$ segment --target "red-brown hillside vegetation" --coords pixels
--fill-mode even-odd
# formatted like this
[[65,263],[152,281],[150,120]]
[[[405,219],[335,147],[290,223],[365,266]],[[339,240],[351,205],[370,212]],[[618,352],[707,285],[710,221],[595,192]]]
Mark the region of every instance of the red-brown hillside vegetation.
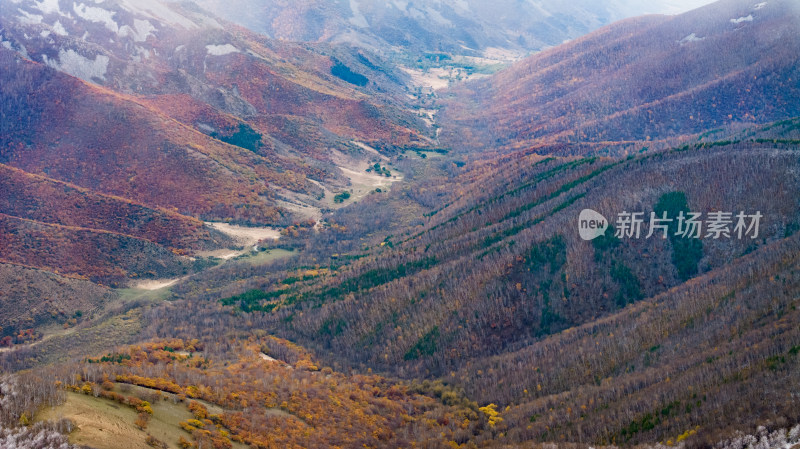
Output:
[[792,0],[776,0],[757,5],[751,0],[726,0],[677,16],[648,16],[621,21],[584,37],[533,56],[490,78],[454,88],[445,101],[443,136],[454,148],[527,148],[542,142],[595,142],[595,149],[639,141],[637,151],[646,141],[667,139],[742,123],[763,123],[800,115],[798,58],[800,54],[800,10]]
[[32,173],[41,174],[100,192],[124,197],[152,206],[176,209],[180,213],[208,218],[237,218],[263,222],[276,221],[280,214],[260,196],[268,193],[266,186],[259,181],[254,169],[246,166],[251,157],[246,150],[222,143],[138,104],[126,97],[67,76],[42,65],[21,59],[4,49],[0,54],[0,63],[9,70],[2,70],[3,131],[0,161]]
[[58,273],[84,276],[98,282],[118,282],[128,277],[159,277],[180,275],[186,271],[188,262],[166,248],[146,240],[127,235],[85,228],[49,224],[0,214],[0,261],[41,268]]
[[40,336],[40,327],[53,324],[62,325],[74,325],[92,317],[94,312],[115,298],[111,290],[86,280],[64,276],[41,270],[0,262],[0,322],[3,326],[0,330],[0,344],[16,344],[26,342],[18,336],[29,329],[34,331],[34,337]]
[[213,232],[199,220],[170,211],[150,208],[119,197],[99,194],[75,185],[28,173],[0,163],[0,190],[3,194],[0,198],[0,213],[51,224],[95,229],[139,237],[167,247],[178,249],[207,249],[229,241],[223,236]]

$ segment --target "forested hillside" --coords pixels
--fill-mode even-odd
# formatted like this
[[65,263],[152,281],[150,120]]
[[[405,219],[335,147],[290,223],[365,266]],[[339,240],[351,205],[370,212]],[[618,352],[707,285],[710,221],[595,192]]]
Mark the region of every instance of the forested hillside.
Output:
[[[500,1],[495,8],[448,0],[420,10],[422,3],[333,2],[313,14],[315,1],[269,3],[269,37],[222,20],[190,2],[111,0],[92,2],[0,1],[0,447],[31,448],[319,448],[581,448],[585,447],[795,449],[800,442],[800,83],[800,8],[791,0],[724,0],[682,15],[634,17],[541,52],[488,77],[438,90],[423,90],[405,58],[433,44],[442,46],[423,66],[458,55],[483,65],[499,39],[569,36],[601,19],[585,11],[611,11],[627,2],[563,5]],[[432,24],[469,14],[498,18],[498,23],[464,22],[462,36]],[[511,24],[548,11],[548,29],[520,30]],[[413,34],[364,47],[363,36],[400,29]],[[457,50],[468,36],[481,41]],[[344,34],[360,45],[341,45]]]
[[69,328],[92,317],[93,313],[99,310],[115,298],[113,291],[105,287],[99,286],[89,281],[61,276],[41,270],[0,263],[0,279],[2,286],[3,307],[0,319],[3,323],[0,332],[0,346],[7,347],[17,344],[31,343],[41,339],[40,329],[44,326],[53,325]]
[[[2,2],[0,10],[0,184],[4,187],[0,207],[2,222],[0,260],[123,286],[133,278],[173,278],[186,273],[193,257],[238,244],[202,222],[284,226],[321,216],[322,211],[345,206],[331,200],[337,193],[392,183],[362,172],[365,167],[408,149],[430,147],[432,129],[414,114],[402,72],[367,51],[329,45],[309,46],[271,40],[217,19],[194,6],[155,2],[144,5],[117,0],[94,6],[56,1],[37,3]],[[334,67],[344,68],[352,77],[337,76]],[[357,191],[350,203],[365,196]]]
[[[364,252],[335,256],[328,265],[274,272],[217,271],[218,276],[195,280],[177,291],[188,301],[164,310],[150,330],[155,337],[213,338],[216,329],[266,329],[308,346],[334,367],[367,367],[406,378],[440,378],[482,405],[494,403],[505,412],[494,436],[500,442],[551,441],[629,444],[692,437],[692,441],[717,441],[736,429],[753,429],[764,422],[789,423],[796,421],[791,374],[796,369],[798,340],[795,311],[796,232],[798,228],[797,156],[792,139],[779,139],[797,127],[784,124],[752,131],[750,140],[698,144],[625,160],[546,157],[520,154],[464,173],[465,182],[448,206],[429,215],[424,224]],[[696,246],[665,238],[616,239],[611,235],[587,243],[577,237],[577,216],[582,208],[594,208],[609,218],[624,210],[759,211],[764,215],[758,238],[699,239]],[[776,187],[768,198],[758,193],[764,182]],[[182,322],[180,330],[169,331],[173,322]]]
[[487,79],[455,87],[444,99],[441,116],[443,141],[454,148],[485,149],[507,151],[556,142],[581,143],[580,153],[638,151],[643,147],[673,145],[683,136],[695,137],[709,130],[769,122],[798,115],[798,56],[800,52],[800,13],[794,1],[781,0],[758,3],[748,0],[731,0],[718,2],[677,16],[645,16],[618,22],[581,38],[535,55]]

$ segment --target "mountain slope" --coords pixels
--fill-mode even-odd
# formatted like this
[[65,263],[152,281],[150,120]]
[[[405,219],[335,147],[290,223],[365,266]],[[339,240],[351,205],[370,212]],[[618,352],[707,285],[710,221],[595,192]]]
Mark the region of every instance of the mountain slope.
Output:
[[104,196],[79,187],[40,176],[33,175],[0,163],[0,189],[5,193],[0,200],[0,213],[18,217],[57,225],[83,227],[137,236],[174,249],[211,249],[228,242],[226,237],[206,227],[198,220],[172,212],[149,208],[118,197]]
[[199,0],[198,4],[221,16],[261,33],[280,39],[311,42],[344,42],[389,53],[403,52],[413,61],[431,52],[502,59],[559,44],[617,20],[639,14],[674,12],[667,2],[659,1],[646,4],[628,1],[580,1],[565,3],[534,1],[497,1],[489,3],[475,0],[418,1],[414,2],[360,0],[331,2],[312,0],[298,2],[237,0],[233,1]]
[[42,326],[53,325],[70,325],[90,318],[94,312],[112,301],[115,297],[111,290],[86,280],[71,278],[40,270],[0,262],[0,283],[2,290],[0,297],[2,304],[0,320],[3,324],[0,333],[0,346],[25,343],[28,336],[32,340],[36,339]]
[[0,243],[2,247],[0,262],[6,262],[43,269],[57,273],[82,276],[96,282],[119,286],[127,277],[173,277],[186,274],[191,266],[189,261],[161,246],[147,240],[127,235],[87,228],[61,226],[0,214]]
[[[254,328],[269,330],[314,350],[333,366],[370,368],[405,378],[440,378],[480,404],[497,403],[505,421],[495,429],[498,443],[513,445],[523,442],[582,442],[590,444],[635,444],[691,437],[694,442],[712,442],[729,435],[732,429],[751,429],[770,420],[788,423],[798,420],[792,375],[798,365],[796,246],[800,220],[797,142],[789,137],[798,130],[796,121],[749,131],[747,140],[698,144],[627,159],[556,158],[516,153],[472,168],[461,176],[465,183],[453,185],[449,203],[403,235],[388,236],[381,245],[337,256],[322,268],[263,273],[229,273],[230,278],[197,279],[179,289],[199,328],[156,335],[187,337],[201,331],[202,316],[218,316],[214,299],[230,310],[225,328],[248,319]],[[578,218],[582,208],[596,209],[619,228],[616,218],[621,211],[649,212],[684,201],[676,210],[763,213],[758,237],[702,238],[694,250],[679,239],[646,238],[646,224],[640,238],[603,238],[588,243],[578,237]],[[161,330],[187,314],[181,307],[156,326]]]
[[[704,241],[701,256],[695,260],[694,274],[714,269],[752,250],[763,241],[781,238],[798,224],[796,193],[798,183],[792,171],[794,151],[772,149],[770,144],[745,143],[707,151],[697,150],[628,161],[582,159],[559,161],[534,156],[497,166],[497,173],[487,170],[473,188],[483,192],[471,194],[468,186],[461,189],[458,200],[428,220],[420,229],[390,239],[395,249],[384,249],[340,268],[336,275],[311,282],[314,288],[287,296],[288,310],[323,305],[322,309],[294,317],[290,328],[304,339],[317,340],[328,324],[342,322],[341,334],[323,341],[338,352],[390,369],[397,364],[414,370],[444,372],[459,359],[489,355],[593,319],[682,283],[685,277],[671,259],[672,241],[659,238],[620,241],[604,249],[578,239],[575,222],[581,208],[594,208],[613,221],[616,213],[626,210],[649,212],[670,192],[682,191],[693,211],[734,210],[759,210],[771,220],[764,223],[759,240]],[[417,342],[434,328],[439,329],[433,339],[439,356],[430,358],[414,355]],[[767,182],[782,186],[766,201],[757,186]],[[499,173],[514,176],[510,186],[488,180]],[[733,173],[740,175],[736,188],[722,188]],[[454,350],[460,357],[451,357],[445,348]],[[645,259],[646,263],[626,263]]]
[[606,148],[638,149],[649,141],[664,141],[715,129],[751,123],[764,123],[799,115],[800,93],[798,62],[800,49],[800,10],[794,2],[782,0],[756,4],[743,0],[725,0],[675,17],[644,17],[622,21],[577,40],[531,57],[490,78],[454,88],[444,103],[442,138],[449,146],[474,150],[487,147],[509,149],[532,147],[545,142],[582,142],[597,151]]
[[[147,421],[172,404],[187,421],[172,424],[167,445],[233,447],[235,442],[264,447],[541,447],[628,446],[708,447],[738,431],[760,434],[800,422],[800,271],[800,119],[796,115],[796,10],[793,2],[776,0],[754,5],[728,0],[676,18],[652,16],[626,21],[542,54],[484,82],[454,89],[446,105],[444,135],[453,151],[437,146],[435,128],[416,115],[402,73],[370,51],[325,44],[292,44],[260,37],[185,4],[107,0],[99,2],[0,2],[0,113],[0,186],[9,197],[0,200],[0,301],[22,311],[4,309],[0,345],[0,368],[16,371],[58,361],[64,364],[24,377],[29,394],[14,395],[14,382],[1,381],[2,425],[27,422],[32,409],[57,403],[62,395],[130,413],[120,427],[145,442]],[[290,224],[257,255],[189,274],[197,265],[185,253],[226,243],[200,222],[211,219],[254,224]],[[115,286],[128,277],[181,276],[160,292],[112,291],[78,277]],[[703,214],[698,238],[681,234],[692,212]],[[761,35],[753,51],[721,52]],[[640,233],[626,226],[629,213],[642,214]],[[585,235],[601,221],[612,225],[591,241]],[[295,250],[295,258],[274,258],[276,246]],[[314,209],[311,220],[297,220],[303,207]],[[350,193],[359,200],[337,210]]]
[[[155,1],[142,5],[130,1],[114,0],[96,6],[55,1],[47,4],[3,3],[0,7],[3,49],[42,66],[35,69],[4,55],[6,69],[4,115],[12,118],[3,122],[30,130],[26,136],[7,133],[6,152],[12,151],[22,138],[53,150],[53,154],[28,158],[52,165],[72,145],[93,148],[106,138],[119,149],[106,158],[125,158],[125,143],[143,140],[138,157],[144,167],[133,167],[127,177],[137,176],[140,181],[170,182],[170,175],[149,172],[162,147],[167,159],[164,171],[181,164],[212,165],[191,170],[199,173],[222,169],[245,174],[248,180],[224,180],[224,175],[206,176],[223,185],[203,189],[193,177],[174,179],[175,185],[191,187],[196,191],[236,192],[215,215],[245,221],[278,223],[294,212],[275,208],[277,193],[265,183],[301,196],[312,204],[323,191],[306,177],[336,189],[346,186],[349,179],[332,160],[331,151],[352,152],[354,139],[391,154],[398,147],[430,145],[426,125],[410,111],[400,74],[367,53],[335,47],[311,47],[272,41],[232,25],[223,24],[190,5],[167,4]],[[106,121],[77,120],[85,111],[74,105],[51,104],[61,95],[72,95],[85,87],[63,77],[49,75],[44,66],[72,75],[96,86],[79,94],[104,98],[106,110],[134,108],[105,115]],[[141,187],[117,180],[108,180],[94,172],[93,181],[52,177],[139,200],[165,206],[167,198],[145,198]],[[31,132],[51,118],[33,114],[42,107],[70,126],[93,127],[73,134],[69,138]],[[41,71],[39,83],[62,92],[24,92],[32,84],[10,67],[21,63],[25,71]],[[207,204],[194,204],[177,194],[173,206],[197,216],[210,208]],[[162,129],[165,125],[172,135],[148,135],[148,128]],[[365,152],[353,154],[361,161],[374,156]],[[56,139],[66,140],[56,152]],[[6,154],[3,159],[25,158]],[[173,169],[172,178],[183,175]],[[114,161],[99,159],[100,165]],[[99,135],[109,129],[110,136]]]
[[[328,45],[310,46],[273,41],[236,26],[218,20],[192,5],[120,0],[92,3],[55,0],[47,2],[1,2],[0,9],[0,160],[4,183],[13,187],[0,212],[20,235],[4,235],[11,245],[0,250],[0,258],[24,264],[24,248],[34,235],[44,243],[30,265],[107,280],[143,271],[129,266],[114,269],[112,259],[90,256],[91,252],[67,252],[80,260],[69,269],[64,257],[43,256],[41,251],[64,243],[59,226],[83,230],[70,236],[87,238],[81,245],[112,237],[145,245],[150,256],[163,255],[162,263],[175,267],[175,251],[184,254],[231,245],[231,241],[205,228],[200,221],[229,221],[251,225],[283,225],[320,215],[323,208],[340,207],[330,197],[347,188],[353,189],[363,168],[409,148],[431,146],[430,128],[413,113],[406,93],[403,74],[367,52]],[[160,274],[182,272],[183,268],[154,271]]]
[[[189,264],[177,256],[200,250],[210,250],[234,245],[230,238],[206,226],[199,220],[170,211],[150,208],[123,198],[99,194],[70,184],[31,174],[0,163],[0,189],[4,194],[0,200],[0,222],[3,229],[0,238],[4,243],[0,256],[0,260],[88,278],[116,285],[128,276],[151,278],[183,274]],[[132,263],[132,259],[141,259],[144,254],[153,259],[149,262],[140,261],[138,266]]]
[[694,445],[713,444],[716,440],[763,424],[796,422],[800,420],[796,401],[789,392],[798,389],[796,373],[800,367],[798,321],[798,234],[771,244],[726,266],[608,317],[544,340],[506,356],[473,362],[455,376],[480,379],[468,389],[484,402],[489,397],[480,392],[492,390],[491,401],[503,397],[515,404],[506,416],[508,428],[516,430],[506,441],[556,439],[576,441],[588,439],[602,443],[626,444],[684,439],[695,435]]
[[[39,64],[23,60],[6,50],[1,51],[3,66],[13,70],[3,70],[2,100],[4,112],[1,161],[8,165],[101,192],[120,196],[155,206],[176,208],[184,214],[221,218],[235,216],[234,210],[249,207],[251,216],[260,221],[276,220],[278,212],[257,197],[267,189],[244,176],[255,177],[252,169],[241,163],[249,158],[247,150],[224,144],[178,123],[155,111],[145,109],[129,98],[88,84]],[[212,212],[214,208],[222,209],[219,213]]]

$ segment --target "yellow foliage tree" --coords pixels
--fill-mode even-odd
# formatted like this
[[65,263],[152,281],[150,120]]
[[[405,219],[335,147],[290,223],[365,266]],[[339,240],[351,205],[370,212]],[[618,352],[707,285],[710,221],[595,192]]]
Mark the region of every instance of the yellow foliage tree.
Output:
[[497,410],[497,405],[493,403],[478,409],[487,417],[490,427],[495,427],[499,423],[503,421],[503,419],[500,414]]

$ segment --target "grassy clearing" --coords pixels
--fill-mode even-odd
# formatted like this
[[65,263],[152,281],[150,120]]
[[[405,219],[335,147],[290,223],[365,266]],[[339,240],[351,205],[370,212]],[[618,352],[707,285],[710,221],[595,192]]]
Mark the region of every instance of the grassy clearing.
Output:
[[[179,449],[177,443],[181,436],[191,440],[189,435],[178,424],[193,417],[184,403],[175,403],[173,395],[163,393],[163,399],[152,402],[153,414],[145,430],[139,429],[134,423],[138,414],[134,409],[109,400],[67,391],[65,403],[42,411],[35,418],[40,421],[68,418],[76,425],[76,429],[70,435],[69,439],[71,443],[99,449],[117,449],[121,447],[128,449],[150,449],[145,440],[149,434],[164,442],[171,448]],[[134,386],[118,386],[114,389],[123,394],[141,397],[155,394],[155,390]],[[221,413],[223,409],[201,401],[213,413]],[[233,449],[246,449],[247,446],[233,442]]]
[[177,424],[182,421],[193,417],[183,404],[174,404],[168,401],[162,401],[153,405],[154,414],[148,425],[146,430],[140,430],[134,423],[138,413],[132,408],[104,399],[72,392],[67,392],[65,404],[41,412],[37,419],[41,420],[70,419],[76,426],[69,439],[71,443],[101,449],[119,448],[124,441],[124,447],[132,449],[150,449],[145,440],[148,434],[168,444],[170,448],[178,448],[177,442],[180,436],[188,436]]
[[254,266],[266,264],[279,259],[290,257],[297,254],[293,251],[281,249],[268,249],[264,251],[252,252],[246,255],[240,256],[232,260],[246,262]]
[[168,287],[152,290],[137,288],[127,288],[115,290],[119,297],[118,302],[125,303],[140,300],[156,302],[167,300],[171,295],[171,289]]

